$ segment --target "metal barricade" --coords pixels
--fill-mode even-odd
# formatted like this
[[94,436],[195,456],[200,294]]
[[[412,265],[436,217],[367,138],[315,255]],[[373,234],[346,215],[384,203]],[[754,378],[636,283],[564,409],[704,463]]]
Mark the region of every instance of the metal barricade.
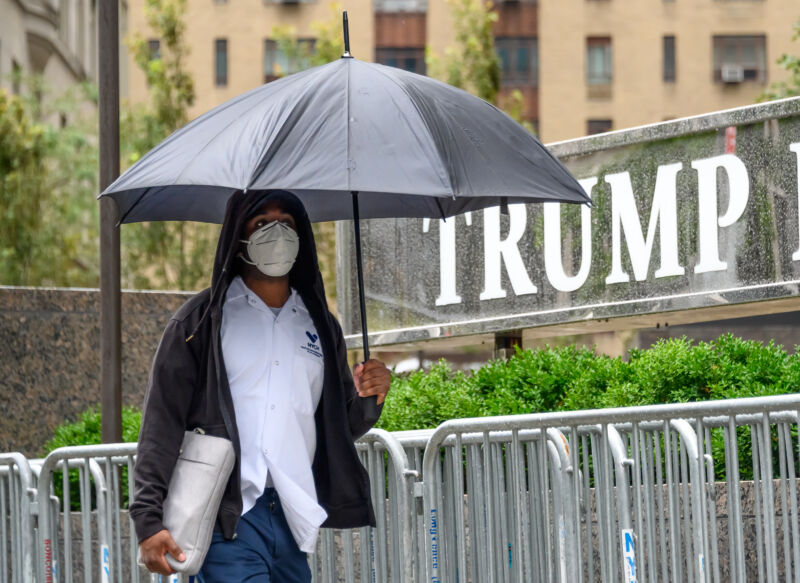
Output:
[[5,453],[0,455],[0,583],[26,583],[33,580],[34,554],[34,543],[33,504],[35,500],[34,479],[29,463],[21,453]]
[[[38,484],[38,501],[57,499],[57,512],[39,512],[39,530],[38,543],[40,555],[38,574],[39,580],[49,583],[55,581],[139,581],[139,572],[135,562],[136,545],[131,534],[129,518],[124,518],[120,468],[126,468],[129,485],[132,480],[132,468],[136,447],[136,443],[64,447],[51,452],[41,466]],[[77,509],[73,512],[74,488],[70,477],[77,477]],[[122,551],[123,529],[131,540],[125,556]],[[61,487],[61,497],[55,498],[56,482]],[[58,483],[54,478],[56,473],[61,473]]]
[[460,420],[465,431],[452,432],[436,430],[425,451],[423,463],[425,520],[428,541],[427,556],[428,581],[572,581],[580,567],[572,542],[581,499],[572,488],[573,465],[567,440],[558,429],[485,428]]
[[412,481],[417,475],[409,466],[405,451],[388,432],[374,428],[356,442],[357,451],[370,477],[371,495],[376,517],[376,527],[347,530],[322,529],[316,553],[310,556],[313,581],[322,583],[345,582],[414,582],[415,555],[406,551],[411,547],[413,530]]
[[[447,421],[433,432],[423,458],[426,581],[493,581],[602,582],[683,581],[702,583],[713,581],[800,581],[800,548],[797,489],[798,453],[797,429],[800,395],[709,402]],[[740,443],[748,452],[752,482],[740,480]],[[482,434],[484,444],[472,449],[463,445],[467,435]],[[511,439],[492,444],[503,431],[511,432]],[[532,438],[522,449],[526,430]],[[474,545],[482,536],[489,545]],[[723,501],[728,511],[719,513]],[[752,508],[752,517],[742,510]]]

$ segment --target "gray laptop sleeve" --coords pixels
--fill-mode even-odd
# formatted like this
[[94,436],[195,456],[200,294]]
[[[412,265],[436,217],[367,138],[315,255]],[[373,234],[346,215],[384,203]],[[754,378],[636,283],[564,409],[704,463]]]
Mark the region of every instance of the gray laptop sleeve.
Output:
[[181,563],[167,553],[166,561],[175,571],[191,575],[199,572],[208,551],[221,499],[235,461],[233,443],[228,439],[187,431],[170,481],[163,508],[163,524],[187,557]]

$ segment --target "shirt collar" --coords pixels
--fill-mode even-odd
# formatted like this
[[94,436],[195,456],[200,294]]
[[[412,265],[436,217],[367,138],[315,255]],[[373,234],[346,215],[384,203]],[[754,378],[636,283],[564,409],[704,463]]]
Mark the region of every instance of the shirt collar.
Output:
[[[248,288],[239,275],[236,275],[227,289],[225,304],[226,303],[242,298],[253,298],[266,307],[267,307],[258,295]],[[281,308],[281,314],[286,308],[293,313],[297,313],[298,308],[305,308],[301,299],[295,288],[290,288],[290,295],[285,304]]]

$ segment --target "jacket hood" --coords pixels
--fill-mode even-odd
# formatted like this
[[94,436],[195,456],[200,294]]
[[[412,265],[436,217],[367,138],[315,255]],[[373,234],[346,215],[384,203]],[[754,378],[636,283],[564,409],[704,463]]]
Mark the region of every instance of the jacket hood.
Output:
[[282,190],[254,191],[245,192],[240,190],[229,197],[214,260],[209,304],[199,326],[209,312],[217,312],[224,302],[225,292],[235,276],[240,273],[242,262],[237,256],[239,251],[243,228],[248,218],[262,205],[268,202],[276,202],[294,218],[299,242],[298,255],[289,273],[289,285],[297,290],[312,313],[320,314],[327,311],[327,303],[311,223],[304,206],[298,197],[291,192]]
[[237,192],[229,198],[217,247],[212,278],[212,290],[220,284],[225,288],[240,270],[242,261],[237,257],[243,228],[248,218],[262,205],[269,202],[279,203],[284,210],[293,216],[298,234],[299,244],[298,255],[292,268],[289,273],[289,284],[304,295],[310,291],[321,293],[324,299],[324,287],[318,264],[317,252],[310,220],[304,206],[298,197],[290,192],[281,190]]

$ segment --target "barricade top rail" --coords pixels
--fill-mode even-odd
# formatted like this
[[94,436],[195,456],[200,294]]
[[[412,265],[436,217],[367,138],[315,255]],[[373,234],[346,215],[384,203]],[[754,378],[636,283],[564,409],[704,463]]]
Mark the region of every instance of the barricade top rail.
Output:
[[755,414],[773,411],[787,412],[800,409],[800,394],[671,404],[663,404],[632,407],[559,412],[539,413],[478,418],[469,418],[448,420],[437,427],[430,438],[430,442],[437,441],[441,443],[446,436],[455,433],[459,433],[544,428],[553,427],[572,427],[586,425],[633,423],[678,418],[685,419],[690,418]]

